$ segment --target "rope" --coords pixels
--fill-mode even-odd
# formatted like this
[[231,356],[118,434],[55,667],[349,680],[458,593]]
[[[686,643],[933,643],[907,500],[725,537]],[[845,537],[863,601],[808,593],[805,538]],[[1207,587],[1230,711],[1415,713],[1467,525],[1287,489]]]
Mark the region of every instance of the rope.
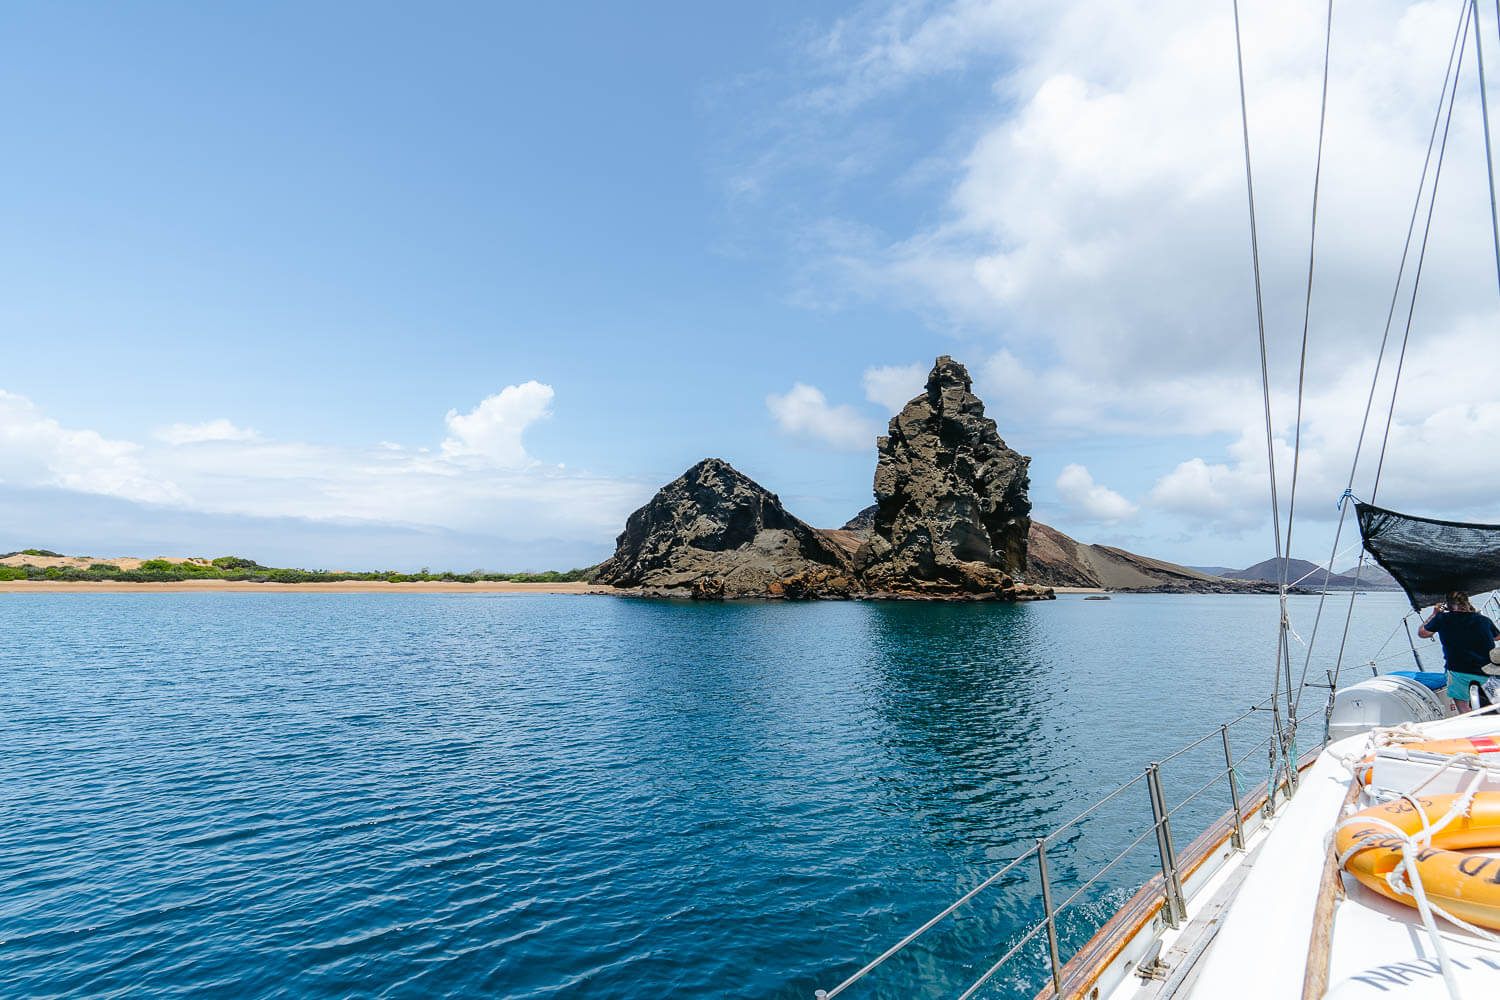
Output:
[[[1342,821],[1335,829],[1335,834],[1352,825],[1371,825],[1385,830],[1399,839],[1402,859],[1384,878],[1387,884],[1396,895],[1412,896],[1436,954],[1450,997],[1461,997],[1444,941],[1437,928],[1435,916],[1491,941],[1500,941],[1500,936],[1462,920],[1427,898],[1418,865],[1422,851],[1430,846],[1433,836],[1470,811],[1474,798],[1486,776],[1482,770],[1475,774],[1467,786],[1437,823],[1433,823],[1415,793],[1404,793],[1400,796],[1414,808],[1422,823],[1422,829],[1411,836],[1395,825],[1379,817],[1357,816]],[[1337,858],[1341,870],[1353,856],[1363,850],[1379,845],[1388,838],[1377,833],[1359,839]],[[1463,758],[1478,755],[1458,755],[1426,780],[1431,780]]]
[[[1417,787],[1399,795],[1415,808],[1423,828],[1412,835],[1378,817],[1350,817],[1335,828],[1335,837],[1347,826],[1368,824],[1385,829],[1401,841],[1401,862],[1386,875],[1386,883],[1394,894],[1412,897],[1437,956],[1450,997],[1461,997],[1443,938],[1437,929],[1437,917],[1491,942],[1500,942],[1500,936],[1453,915],[1429,899],[1418,866],[1423,851],[1433,844],[1433,838],[1462,816],[1467,816],[1480,789],[1496,766],[1476,753],[1452,755]],[[1445,772],[1460,765],[1475,767],[1475,774],[1439,822],[1435,824],[1416,795]],[[1355,754],[1344,754],[1337,759],[1353,776],[1381,750],[1390,750],[1423,741],[1427,737],[1414,723],[1405,723],[1371,731],[1366,753],[1357,760]],[[1355,842],[1337,860],[1341,869],[1362,850],[1379,846],[1386,838],[1378,833]],[[1491,706],[1471,715],[1493,714],[1500,706]]]

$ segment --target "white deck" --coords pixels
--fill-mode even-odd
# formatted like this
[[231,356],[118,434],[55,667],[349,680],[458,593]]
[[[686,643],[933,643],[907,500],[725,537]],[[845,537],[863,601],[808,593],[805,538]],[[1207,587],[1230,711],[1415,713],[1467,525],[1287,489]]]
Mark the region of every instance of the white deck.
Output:
[[[1189,924],[1161,933],[1165,980],[1147,981],[1130,974],[1105,994],[1115,1000],[1155,1000],[1166,997],[1218,1000],[1239,997],[1302,998],[1313,918],[1328,847],[1351,780],[1338,755],[1360,752],[1366,741],[1358,737],[1331,746],[1302,774],[1299,792],[1249,840],[1247,852],[1196,888],[1188,902]],[[1341,1000],[1379,997],[1394,1000],[1449,996],[1432,944],[1415,910],[1380,897],[1346,875],[1342,877],[1346,896],[1335,908],[1327,996]],[[1462,994],[1470,1000],[1500,996],[1500,946],[1460,930],[1444,928],[1443,936]],[[1497,720],[1492,716],[1432,723],[1422,728],[1435,739],[1497,731]]]

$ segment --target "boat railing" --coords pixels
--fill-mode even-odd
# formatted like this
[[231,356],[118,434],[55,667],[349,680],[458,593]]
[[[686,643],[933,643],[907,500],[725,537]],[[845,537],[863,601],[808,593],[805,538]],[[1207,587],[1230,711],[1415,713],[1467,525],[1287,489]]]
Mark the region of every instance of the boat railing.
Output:
[[[1199,739],[1150,764],[1141,771],[1044,836],[1035,838],[1030,846],[831,989],[816,989],[815,1000],[835,1000],[986,891],[1033,861],[1040,888],[1041,918],[1021,929],[1021,935],[956,998],[970,1000],[1033,943],[1045,934],[1046,956],[1042,974],[1049,972],[1053,996],[1063,994],[1065,968],[1088,947],[1082,944],[1065,958],[1059,928],[1059,916],[1086,899],[1086,894],[1154,836],[1159,876],[1152,875],[1146,886],[1157,882],[1161,898],[1150,903],[1151,912],[1159,912],[1165,926],[1176,928],[1188,919],[1187,896],[1183,887],[1189,876],[1207,878],[1246,844],[1246,822],[1260,813],[1274,812],[1278,790],[1289,796],[1294,787],[1296,762],[1278,769],[1278,750],[1275,732],[1242,751],[1232,745],[1231,730],[1270,710],[1269,698]],[[1058,880],[1049,866],[1049,849],[1107,805],[1144,783],[1149,800],[1152,822],[1060,902],[1055,901]],[[1179,858],[1172,828],[1172,819],[1223,782],[1227,787],[1229,810],[1219,821],[1224,830],[1212,846],[1229,845],[1229,850],[1186,859]],[[1206,782],[1170,806],[1162,785],[1162,767],[1215,740],[1220,744],[1223,762]],[[1268,778],[1247,798],[1241,786],[1241,775],[1247,763],[1260,752],[1268,754]],[[1299,724],[1324,714],[1321,706],[1298,719]],[[1205,834],[1216,831],[1218,824],[1211,824]]]

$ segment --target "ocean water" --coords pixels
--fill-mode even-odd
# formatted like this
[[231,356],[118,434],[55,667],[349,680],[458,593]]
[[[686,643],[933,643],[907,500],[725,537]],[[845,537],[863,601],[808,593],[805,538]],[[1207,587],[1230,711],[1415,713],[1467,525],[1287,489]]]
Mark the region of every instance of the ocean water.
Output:
[[[1020,605],[681,603],[541,595],[0,595],[0,994],[6,997],[509,998],[807,997],[834,984],[1102,793],[1270,694],[1274,662],[1275,598],[1147,595]],[[1025,864],[849,996],[951,997],[976,978],[1037,915],[1035,866]],[[1052,846],[1050,861],[1062,897],[1150,826],[1145,787],[1138,785]],[[1345,660],[1409,666],[1400,595],[1367,595],[1357,605]],[[1151,838],[1061,915],[1065,949],[1081,942],[1155,867]],[[1182,803],[1222,766],[1222,743],[1214,740],[1162,768],[1168,801]],[[1178,849],[1229,806],[1223,782],[1188,802],[1172,819]],[[995,980],[989,996],[1020,995],[1043,982],[1043,948],[1035,941]],[[1347,597],[1327,610],[1312,673],[1319,677],[1339,644]],[[1270,720],[1261,712],[1235,730],[1237,755],[1267,735]],[[1307,744],[1321,736],[1320,691],[1303,703]],[[1308,637],[1316,599],[1292,598],[1293,625]],[[1266,778],[1263,751],[1242,765],[1242,788]],[[1436,647],[1420,644],[1428,666],[1441,667]]]

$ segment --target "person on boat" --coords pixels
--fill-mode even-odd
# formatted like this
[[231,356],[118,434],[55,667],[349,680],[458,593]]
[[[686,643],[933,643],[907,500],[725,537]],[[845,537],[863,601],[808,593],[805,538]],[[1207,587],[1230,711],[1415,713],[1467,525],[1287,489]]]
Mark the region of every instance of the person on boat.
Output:
[[1483,694],[1483,686],[1490,678],[1484,671],[1490,664],[1490,651],[1495,648],[1500,632],[1494,622],[1474,609],[1467,594],[1454,590],[1447,595],[1447,603],[1437,605],[1429,619],[1419,628],[1418,635],[1423,638],[1439,637],[1442,646],[1448,678],[1447,693],[1461,712],[1470,709],[1470,685],[1480,685],[1482,704],[1489,704],[1489,698]]

